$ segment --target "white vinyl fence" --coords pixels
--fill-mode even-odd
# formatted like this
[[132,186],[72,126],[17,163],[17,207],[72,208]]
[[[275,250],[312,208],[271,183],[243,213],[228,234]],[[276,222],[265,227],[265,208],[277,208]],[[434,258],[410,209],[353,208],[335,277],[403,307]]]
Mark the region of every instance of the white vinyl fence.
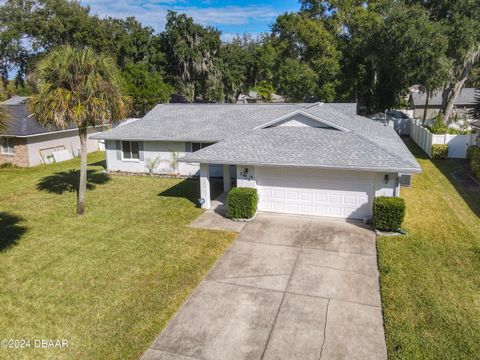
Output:
[[432,156],[431,149],[433,144],[449,144],[448,155],[449,158],[466,158],[466,151],[469,146],[475,144],[476,138],[478,134],[459,135],[441,134],[433,134],[427,129],[421,126],[421,122],[417,120],[411,120],[410,138],[430,157]]

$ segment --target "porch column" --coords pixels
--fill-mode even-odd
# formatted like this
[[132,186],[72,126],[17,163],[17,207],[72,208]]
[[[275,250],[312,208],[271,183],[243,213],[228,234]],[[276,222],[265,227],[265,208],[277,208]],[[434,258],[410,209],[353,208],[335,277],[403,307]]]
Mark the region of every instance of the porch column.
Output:
[[200,163],[200,197],[206,201],[202,204],[202,208],[207,209],[209,209],[211,204],[210,190],[209,171],[209,164]]
[[228,192],[231,188],[231,182],[230,165],[223,165],[223,182],[224,192]]

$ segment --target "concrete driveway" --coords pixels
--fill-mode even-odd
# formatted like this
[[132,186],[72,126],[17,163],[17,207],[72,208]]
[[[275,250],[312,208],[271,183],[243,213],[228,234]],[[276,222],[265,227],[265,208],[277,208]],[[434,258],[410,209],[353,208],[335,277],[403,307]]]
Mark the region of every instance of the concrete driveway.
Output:
[[372,231],[359,225],[339,221],[270,214],[261,214],[242,230],[238,238],[220,260],[144,355],[145,359],[386,359],[386,353],[376,257],[375,236]]

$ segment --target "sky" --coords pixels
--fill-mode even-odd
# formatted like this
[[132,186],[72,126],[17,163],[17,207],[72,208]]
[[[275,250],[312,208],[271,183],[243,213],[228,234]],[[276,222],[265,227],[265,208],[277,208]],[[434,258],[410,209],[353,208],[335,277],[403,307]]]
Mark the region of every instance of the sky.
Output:
[[168,10],[172,10],[189,15],[200,24],[213,26],[222,31],[222,39],[227,42],[237,34],[249,33],[254,36],[270,30],[270,26],[278,15],[288,11],[295,11],[299,9],[298,0],[236,0],[144,0],[80,0],[80,4],[89,6],[92,13],[102,17],[107,16],[122,18],[133,16],[143,24],[153,27],[156,31],[163,31],[165,26],[165,17]]

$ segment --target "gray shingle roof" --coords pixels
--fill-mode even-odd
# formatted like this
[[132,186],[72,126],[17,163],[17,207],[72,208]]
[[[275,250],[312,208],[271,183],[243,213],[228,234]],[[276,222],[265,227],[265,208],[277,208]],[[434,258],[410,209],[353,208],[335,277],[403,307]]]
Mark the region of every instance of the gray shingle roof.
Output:
[[353,131],[359,136],[364,138],[372,142],[387,152],[391,153],[414,166],[419,166],[416,160],[392,127],[383,124],[361,116],[348,116],[335,110],[330,104],[319,104],[321,105],[306,109],[307,112]]
[[[475,105],[475,95],[477,89],[473,88],[463,88],[455,101],[455,105],[461,106],[462,105]],[[426,93],[416,92],[412,92],[411,96],[414,106],[425,106],[426,98]],[[429,106],[442,106],[442,92],[437,90],[429,100]]]
[[203,162],[223,164],[268,165],[298,166],[365,170],[390,171],[418,172],[418,168],[381,149],[373,143],[364,138],[358,137],[355,133],[329,129],[301,127],[272,127],[274,128],[258,129],[225,140],[183,157],[182,161],[189,162]]
[[[375,121],[354,114],[354,104],[275,104],[223,105],[172,104],[158,105],[144,118],[91,137],[96,139],[219,142],[197,152],[185,156],[181,161],[190,162],[205,162],[259,164],[266,164],[274,162],[279,165],[295,165],[390,170],[409,172],[420,172],[420,166],[400,138],[392,128]],[[268,124],[273,125],[277,119],[287,116],[298,110],[346,131],[293,127],[276,127],[261,129]]]
[[185,141],[210,142],[220,141],[230,136],[239,134],[249,130],[299,109],[305,109],[315,104],[190,104],[160,104],[150,111],[144,118],[129,124],[111,130],[94,137],[98,139],[133,140]]
[[357,103],[329,103],[328,105],[332,107],[336,110],[348,115],[357,115]]
[[[8,116],[9,124],[9,129],[2,135],[17,136],[28,136],[64,130],[60,128],[50,128],[40,125],[28,110],[27,105],[21,103],[18,105],[8,105],[3,107]],[[70,126],[69,129],[74,129],[74,126]]]

